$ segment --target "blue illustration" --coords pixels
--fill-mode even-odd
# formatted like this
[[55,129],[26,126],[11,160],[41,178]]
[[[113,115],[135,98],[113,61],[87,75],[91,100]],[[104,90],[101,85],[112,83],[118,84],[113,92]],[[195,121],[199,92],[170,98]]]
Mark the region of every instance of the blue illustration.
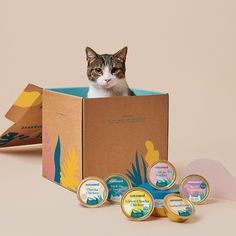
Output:
[[56,146],[54,153],[54,157],[55,171],[54,181],[60,184],[60,173],[61,171],[60,162],[61,148],[60,137],[58,134],[58,138]]
[[[133,187],[137,187],[142,184],[148,182],[147,179],[147,166],[145,162],[143,156],[141,159],[141,163],[142,163],[140,166],[140,159],[138,155],[138,152],[136,152],[135,163],[132,163],[132,170],[127,170],[126,176],[127,175],[131,181]],[[143,177],[142,178],[141,166],[142,165],[143,175]]]

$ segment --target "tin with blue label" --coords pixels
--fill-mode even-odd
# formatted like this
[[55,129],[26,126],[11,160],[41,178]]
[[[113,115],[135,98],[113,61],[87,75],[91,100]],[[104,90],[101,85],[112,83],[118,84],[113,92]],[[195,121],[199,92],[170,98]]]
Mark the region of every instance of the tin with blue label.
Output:
[[132,186],[130,180],[124,175],[120,174],[116,173],[118,174],[113,174],[106,178],[105,181],[108,188],[108,199],[110,202],[119,204],[121,201],[122,197],[126,191],[128,191]]

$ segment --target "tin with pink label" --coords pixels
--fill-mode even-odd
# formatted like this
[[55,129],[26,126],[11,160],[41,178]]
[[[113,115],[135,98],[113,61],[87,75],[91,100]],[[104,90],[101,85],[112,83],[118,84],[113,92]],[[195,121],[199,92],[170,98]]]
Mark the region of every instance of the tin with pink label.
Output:
[[176,179],[176,170],[174,166],[168,161],[164,160],[159,160],[150,165],[147,172],[147,178],[150,185],[157,189],[162,190],[171,188],[175,183]]

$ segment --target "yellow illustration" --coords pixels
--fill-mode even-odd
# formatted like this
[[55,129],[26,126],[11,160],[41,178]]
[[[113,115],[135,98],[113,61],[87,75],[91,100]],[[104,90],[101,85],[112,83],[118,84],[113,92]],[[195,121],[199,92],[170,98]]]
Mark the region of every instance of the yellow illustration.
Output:
[[79,157],[78,157],[74,148],[70,148],[72,149],[68,149],[68,155],[66,158],[64,162],[61,166],[61,171],[60,175],[61,177],[60,181],[61,185],[74,191],[76,191],[77,188],[80,181],[79,180]]
[[37,106],[41,104],[42,102],[42,96],[40,92],[36,91],[26,92],[28,91],[23,91],[19,97],[15,102],[14,105],[15,105],[22,108],[28,108],[33,106]]
[[144,158],[148,165],[149,166],[156,161],[160,159],[159,158],[160,155],[158,150],[155,150],[154,143],[153,145],[152,141],[148,140],[145,142],[145,146],[147,150],[146,156],[145,154]]

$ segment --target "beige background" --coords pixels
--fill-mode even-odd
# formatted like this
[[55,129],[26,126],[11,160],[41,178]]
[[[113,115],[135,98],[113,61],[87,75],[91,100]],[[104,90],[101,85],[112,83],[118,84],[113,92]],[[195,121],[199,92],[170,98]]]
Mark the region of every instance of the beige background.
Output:
[[[114,52],[127,44],[129,48],[127,63],[127,79],[132,87],[165,91],[170,93],[170,124],[169,159],[177,166],[179,171],[192,160],[205,157],[221,161],[232,174],[236,173],[235,145],[236,135],[236,110],[235,105],[236,95],[235,91],[236,83],[236,2],[227,0],[169,1],[129,1],[125,0],[113,1],[32,0],[0,0],[0,77],[1,81],[0,94],[0,131],[4,131],[10,123],[4,119],[4,115],[16,97],[29,82],[45,87],[79,86],[87,84],[84,47],[88,45],[100,52]],[[122,234],[139,235],[155,233],[196,235],[200,233],[208,234],[215,230],[215,235],[219,235],[234,228],[236,202],[218,200],[197,208],[197,214],[193,221],[184,225],[172,223],[166,219],[156,219],[141,223],[128,222],[121,214],[118,206],[105,207],[101,209],[86,209],[79,206],[74,194],[51,183],[41,177],[41,148],[38,147],[0,152],[0,223],[0,235],[66,235],[71,234],[118,235]]]

